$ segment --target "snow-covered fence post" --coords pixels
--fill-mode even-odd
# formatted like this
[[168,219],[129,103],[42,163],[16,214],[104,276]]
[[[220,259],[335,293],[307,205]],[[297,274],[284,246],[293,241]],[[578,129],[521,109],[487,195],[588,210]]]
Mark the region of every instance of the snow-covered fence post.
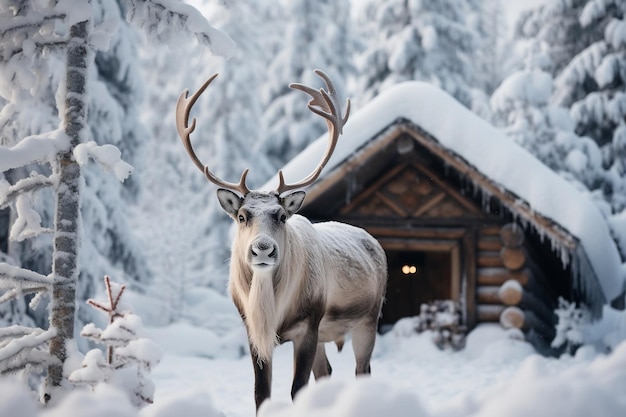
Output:
[[78,275],[78,257],[80,214],[80,167],[73,155],[73,151],[86,134],[87,121],[86,87],[88,69],[92,55],[88,43],[90,21],[87,15],[87,19],[73,24],[70,28],[70,37],[67,48],[65,109],[64,122],[65,133],[70,139],[70,149],[58,157],[58,172],[60,184],[57,193],[53,262],[52,271],[53,282],[52,287],[52,303],[50,313],[50,325],[56,329],[56,335],[50,342],[50,354],[59,360],[49,364],[45,385],[44,400],[49,401],[51,395],[49,391],[61,385],[63,380],[63,365],[67,357],[66,342],[74,337],[75,294]]

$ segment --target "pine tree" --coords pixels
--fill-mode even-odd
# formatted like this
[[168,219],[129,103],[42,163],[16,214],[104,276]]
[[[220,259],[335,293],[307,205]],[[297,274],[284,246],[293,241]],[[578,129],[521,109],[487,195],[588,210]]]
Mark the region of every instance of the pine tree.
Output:
[[[93,47],[107,48],[111,28],[105,23],[94,31],[91,12],[119,5],[102,2],[92,8],[91,2],[23,2],[0,3],[0,37],[4,50],[0,62],[0,69],[10,82],[2,82],[0,91],[4,101],[1,128],[10,135],[2,144],[16,144],[10,148],[0,146],[0,171],[5,172],[36,163],[41,164],[49,174],[34,173],[11,183],[1,182],[0,207],[15,201],[16,218],[11,227],[10,236],[18,241],[49,232],[53,232],[52,272],[46,275],[6,263],[0,263],[0,278],[9,290],[2,294],[0,302],[19,298],[26,294],[35,294],[35,301],[41,300],[41,294],[48,293],[51,299],[48,330],[18,326],[0,330],[0,373],[14,372],[30,366],[47,367],[47,375],[42,391],[42,399],[47,402],[65,385],[65,364],[74,334],[76,290],[80,266],[79,252],[82,230],[80,207],[82,192],[82,167],[90,157],[123,181],[133,169],[120,159],[121,151],[111,144],[99,145],[89,139],[99,136],[102,126],[90,132],[88,124],[89,111],[102,111],[98,84],[90,82],[94,68]],[[167,0],[159,0],[158,4],[148,1],[127,3],[139,23],[151,23],[147,31],[157,30],[154,26],[161,20],[171,22],[176,30],[186,30],[217,50],[228,50],[231,46],[228,39],[210,26],[194,8]],[[61,128],[21,139],[16,133],[25,130],[19,123],[27,109],[38,119],[37,107],[29,109],[22,103],[34,99],[33,103],[42,107],[43,126],[54,113],[62,120]],[[51,186],[56,197],[54,227],[41,227],[42,218],[30,203],[32,193]],[[53,109],[49,98],[56,88],[50,79],[60,84],[57,107]],[[139,16],[137,12],[154,8],[145,16]],[[47,354],[41,349],[48,344],[50,349]],[[166,36],[168,31],[159,30],[159,36]],[[116,107],[110,106],[105,109],[115,113]]]
[[269,79],[265,80],[266,89],[263,95],[263,136],[256,149],[267,154],[274,168],[278,169],[326,131],[324,122],[311,117],[300,94],[288,88],[288,83],[297,82],[322,87],[320,80],[314,76],[313,70],[317,68],[322,69],[334,80],[340,97],[345,96],[347,90],[345,82],[353,72],[352,57],[356,44],[349,26],[350,1],[344,0],[337,1],[327,0],[315,1],[295,0],[286,3],[284,15],[277,17],[286,23],[282,37],[282,43],[275,57],[269,65]]
[[600,151],[594,141],[589,138],[579,137],[574,131],[575,124],[565,108],[550,103],[553,81],[550,71],[552,64],[547,52],[547,46],[539,42],[526,42],[525,68],[515,72],[505,79],[492,96],[491,103],[500,125],[505,127],[506,133],[548,166],[571,180],[581,182],[587,189],[594,190],[599,188],[604,178]]
[[592,137],[602,149],[604,166],[608,173],[605,185],[605,195],[615,213],[626,209],[626,165],[623,158],[626,153],[626,124],[624,120],[626,113],[626,75],[626,38],[625,3],[618,1],[591,0],[587,2],[580,16],[580,22],[583,28],[593,28],[604,27],[601,37],[589,45],[572,59],[571,63],[566,66],[557,79],[557,91],[554,96],[562,103],[569,106],[577,126],[577,132]]
[[70,374],[68,379],[75,384],[84,384],[93,388],[99,383],[108,383],[116,386],[126,393],[133,404],[138,408],[153,403],[155,387],[149,376],[150,371],[160,362],[162,354],[154,342],[142,336],[143,329],[140,317],[132,313],[128,308],[123,306],[120,301],[126,287],[112,282],[109,277],[104,276],[108,305],[89,299],[88,304],[98,310],[105,312],[108,316],[108,324],[105,329],[98,328],[92,323],[85,325],[80,335],[99,344],[106,346],[106,357],[100,349],[92,349],[86,354],[81,367]]
[[474,61],[477,50],[480,46],[479,37],[475,27],[467,21],[469,16],[475,16],[477,3],[458,0],[434,0],[420,1],[386,0],[382,2],[372,2],[370,6],[362,8],[365,15],[359,18],[363,24],[374,26],[367,31],[377,34],[367,46],[365,51],[359,58],[359,88],[362,93],[364,101],[368,101],[386,87],[401,82],[411,80],[426,81],[438,86],[452,95],[467,107],[472,108],[475,88],[482,89],[477,77],[477,69]]

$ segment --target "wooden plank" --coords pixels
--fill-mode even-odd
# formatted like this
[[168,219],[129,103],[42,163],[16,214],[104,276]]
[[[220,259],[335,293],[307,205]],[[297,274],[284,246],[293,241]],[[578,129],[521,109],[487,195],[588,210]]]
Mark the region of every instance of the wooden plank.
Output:
[[370,227],[365,225],[364,226],[369,233],[377,237],[394,237],[403,238],[426,239],[459,239],[463,237],[465,233],[465,229],[459,228],[430,227],[428,228],[410,228],[386,227],[374,226]]
[[[404,163],[394,168],[388,172],[375,182],[366,189],[360,192],[349,204],[345,206],[340,210],[340,214],[347,214],[351,212],[363,202],[377,192],[384,184],[395,176],[403,170],[407,168],[408,164]],[[308,198],[311,199],[310,192],[309,190],[307,193]]]
[[483,236],[477,241],[478,250],[483,251],[488,251],[499,252],[502,248],[502,244],[499,238],[491,237],[493,236]]
[[479,252],[478,256],[477,265],[479,268],[483,268],[490,267],[488,268],[500,267],[504,267],[504,264],[498,252]]
[[494,322],[498,323],[500,320],[500,316],[506,307],[502,305],[486,305],[478,304],[476,309],[477,313],[477,322]]
[[402,217],[406,217],[410,214],[400,206],[394,201],[378,190],[373,194],[392,210]]
[[476,301],[475,293],[477,285],[476,283],[477,279],[476,270],[477,272],[476,261],[476,232],[475,228],[470,228],[463,238],[464,261],[463,264],[464,272],[462,275],[464,280],[463,284],[465,293],[466,323],[465,323],[470,330],[475,326],[477,320]]
[[505,268],[499,267],[501,268],[482,268],[478,269],[477,280],[477,285],[500,285],[510,279],[514,279],[524,286],[529,282],[529,277],[530,271],[526,269],[518,271],[510,271]]
[[499,286],[478,286],[476,289],[476,300],[478,304],[494,305],[503,305],[498,295]]
[[385,250],[430,251],[440,252],[443,251],[450,251],[457,247],[459,243],[457,240],[432,240],[422,239],[418,240],[408,239],[399,239],[377,238],[381,245]]
[[499,238],[500,236],[500,229],[501,229],[500,225],[494,224],[486,224],[484,225],[478,229],[478,232],[481,237],[486,236],[491,236]]
[[419,171],[432,180],[436,184],[457,201],[469,212],[477,216],[483,216],[485,215],[480,207],[479,207],[472,201],[458,192],[455,188],[451,187],[449,183],[439,178],[439,176],[424,165],[413,163],[414,168]]
[[446,193],[444,192],[440,192],[423,205],[417,210],[413,213],[414,218],[415,217],[419,217],[420,216],[435,206],[440,202],[446,197]]

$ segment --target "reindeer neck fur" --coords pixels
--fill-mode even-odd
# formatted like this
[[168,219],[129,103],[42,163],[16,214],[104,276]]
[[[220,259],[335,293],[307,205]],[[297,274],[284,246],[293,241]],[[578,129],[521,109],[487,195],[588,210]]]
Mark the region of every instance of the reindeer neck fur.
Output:
[[244,316],[251,345],[262,362],[270,359],[274,348],[280,341],[276,332],[286,318],[294,314],[302,304],[301,298],[310,299],[323,297],[324,287],[321,277],[321,266],[320,257],[314,258],[309,254],[318,252],[310,250],[311,245],[319,246],[316,232],[309,221],[302,216],[294,215],[285,223],[285,243],[281,251],[281,259],[276,268],[265,271],[254,270],[247,264],[245,252],[241,250],[242,245],[235,240],[231,260],[230,286],[232,295]]

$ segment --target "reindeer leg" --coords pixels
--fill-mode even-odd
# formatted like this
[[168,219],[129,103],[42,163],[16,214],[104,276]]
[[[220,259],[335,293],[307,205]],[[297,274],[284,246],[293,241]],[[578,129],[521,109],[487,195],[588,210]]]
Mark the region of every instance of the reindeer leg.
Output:
[[257,412],[263,402],[270,397],[271,393],[272,369],[272,364],[271,357],[268,361],[261,362],[255,352],[253,346],[250,347],[255,377],[255,393],[254,391],[256,407]]
[[307,322],[306,329],[300,337],[294,339],[294,375],[291,393],[293,399],[299,390],[308,383],[312,369],[318,343],[318,330],[317,325],[314,326]]
[[376,338],[376,322],[372,323],[368,320],[358,325],[352,332],[352,340],[356,363],[356,375],[363,374],[371,374],[370,362]]
[[326,376],[330,376],[332,373],[332,368],[326,356],[325,347],[324,343],[318,343],[314,361],[313,366],[313,372],[316,380]]

